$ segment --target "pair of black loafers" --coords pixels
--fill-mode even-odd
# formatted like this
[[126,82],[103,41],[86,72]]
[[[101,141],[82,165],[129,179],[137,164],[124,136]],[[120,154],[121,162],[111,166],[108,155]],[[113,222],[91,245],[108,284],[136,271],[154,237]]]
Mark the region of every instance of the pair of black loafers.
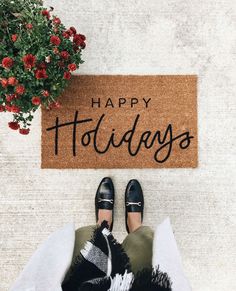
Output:
[[[98,221],[98,215],[99,209],[112,210],[112,224],[110,227],[111,232],[113,228],[114,216],[114,209],[115,195],[114,186],[111,178],[105,176],[102,180],[97,190],[95,200],[95,205],[96,221]],[[141,212],[141,219],[143,222],[144,201],[143,192],[140,183],[134,179],[129,181],[126,188],[125,195],[125,205],[126,225],[126,229],[129,234],[129,230],[127,221],[129,212]]]

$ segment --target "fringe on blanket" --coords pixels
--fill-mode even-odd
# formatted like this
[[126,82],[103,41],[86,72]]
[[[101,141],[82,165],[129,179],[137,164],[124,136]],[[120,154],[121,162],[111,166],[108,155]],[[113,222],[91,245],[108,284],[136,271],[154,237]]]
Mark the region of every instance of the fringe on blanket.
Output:
[[91,240],[87,242],[80,254],[73,263],[70,272],[62,286],[63,291],[143,291],[171,291],[171,283],[170,279],[166,273],[162,273],[159,269],[145,269],[134,276],[131,271],[131,267],[129,259],[126,253],[120,244],[115,239],[108,229],[108,224],[104,221],[101,226],[96,229]]

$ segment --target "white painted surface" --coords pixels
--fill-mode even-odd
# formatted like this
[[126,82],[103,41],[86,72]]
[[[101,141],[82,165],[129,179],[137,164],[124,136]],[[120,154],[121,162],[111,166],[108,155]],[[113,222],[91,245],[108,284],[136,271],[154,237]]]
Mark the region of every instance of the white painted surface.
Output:
[[146,198],[145,224],[153,226],[165,217],[170,216],[187,275],[194,291],[221,291],[236,290],[235,272],[236,268],[236,234],[235,230],[236,218],[235,212],[236,206],[236,81],[236,2],[232,0],[159,0],[139,1],[71,0],[49,1],[45,4],[56,7],[55,11],[67,25],[74,25],[88,37],[88,45],[84,55],[85,62],[79,71],[84,74],[182,74],[191,73],[199,75],[199,168],[195,169],[121,170],[40,170],[40,112],[36,115],[30,136],[21,136],[7,128],[8,114],[0,115],[0,248],[0,266],[1,270],[0,291],[6,291],[17,276],[37,246],[52,231],[74,219],[77,226],[94,223],[94,194],[101,177],[108,175],[114,179],[117,197],[116,221],[114,227],[114,233],[120,239],[125,236],[123,194],[129,178],[140,178]]

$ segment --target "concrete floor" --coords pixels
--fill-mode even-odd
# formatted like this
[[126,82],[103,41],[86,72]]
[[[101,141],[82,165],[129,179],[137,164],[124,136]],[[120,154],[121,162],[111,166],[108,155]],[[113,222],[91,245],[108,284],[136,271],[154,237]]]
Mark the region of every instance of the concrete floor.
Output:
[[231,0],[187,0],[111,1],[75,0],[49,1],[45,3],[56,7],[55,11],[67,25],[73,25],[88,37],[88,46],[84,53],[85,62],[81,68],[81,74],[197,74],[199,78],[198,106],[199,116],[199,168],[193,169],[105,170],[40,170],[40,111],[36,115],[31,133],[27,138],[7,129],[7,123],[10,117],[6,114],[0,114],[0,266],[1,272],[0,291],[7,290],[37,246],[49,233],[73,219],[77,226],[94,223],[94,194],[101,177],[109,175],[114,179],[118,199],[114,229],[115,235],[121,240],[125,234],[123,196],[126,184],[131,177],[141,180],[146,199],[145,223],[154,226],[167,216],[170,216],[175,234],[183,259],[185,270],[194,291],[221,291],[236,290],[235,272],[236,268],[236,212],[236,97],[236,2]]

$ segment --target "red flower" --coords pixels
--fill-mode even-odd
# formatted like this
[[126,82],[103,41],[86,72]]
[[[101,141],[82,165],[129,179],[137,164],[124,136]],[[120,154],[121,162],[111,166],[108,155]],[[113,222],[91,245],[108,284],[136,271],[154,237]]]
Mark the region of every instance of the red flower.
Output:
[[50,16],[50,12],[48,10],[44,9],[43,11],[42,9],[42,15],[48,18],[49,20]]
[[80,45],[80,46],[83,50],[86,46],[86,43],[84,42],[83,41]]
[[24,135],[28,135],[30,131],[30,129],[28,128],[20,128],[19,131],[20,134]]
[[15,95],[13,94],[8,94],[10,95],[6,95],[6,101],[10,103],[15,97]]
[[69,39],[70,37],[70,36],[65,30],[62,34],[63,37]]
[[84,42],[86,39],[85,35],[81,34],[79,34],[80,37]]
[[59,46],[61,42],[60,38],[57,36],[54,35],[50,37],[50,42],[54,45]]
[[12,110],[12,106],[11,106],[7,104],[5,106],[6,111],[11,112]]
[[80,34],[75,34],[73,38],[73,42],[77,45],[81,45],[86,39],[86,37],[84,35]]
[[75,63],[70,64],[68,65],[68,69],[71,71],[75,71],[77,67]]
[[48,78],[48,76],[45,69],[38,69],[35,71],[35,75],[36,79],[44,79]]
[[49,93],[47,90],[44,90],[42,93],[43,96],[45,97],[49,97],[50,94]]
[[56,17],[53,19],[53,22],[58,25],[62,23],[61,22],[60,18]]
[[18,35],[17,34],[13,34],[11,37],[12,41],[14,42],[18,39]]
[[13,59],[9,57],[5,57],[5,59],[4,57],[2,61],[2,65],[4,68],[8,68],[8,69],[12,67],[14,63]]
[[74,35],[73,34],[73,31],[69,29],[65,31],[67,32],[66,33],[70,36]]
[[16,88],[15,92],[20,95],[24,94],[25,90],[25,87],[22,85],[18,85]]
[[61,107],[61,104],[57,101],[55,102],[54,102],[49,105],[49,109],[57,109]]
[[67,71],[65,72],[64,73],[64,79],[65,79],[69,80],[71,77],[71,73]]
[[73,42],[78,45],[82,42],[83,42],[83,41],[79,34],[75,34],[73,38]]
[[35,96],[31,99],[32,104],[35,105],[40,105],[41,103],[41,99],[39,97]]
[[14,130],[18,130],[20,127],[18,123],[19,122],[9,122],[8,124],[9,128],[13,129]]
[[68,59],[70,55],[67,51],[62,51],[60,54],[61,58],[66,59]]
[[12,105],[11,108],[11,112],[15,113],[19,113],[20,112],[20,108],[16,105]]
[[12,86],[14,86],[18,84],[18,80],[14,77],[9,77],[8,80],[8,84]]
[[0,79],[2,80],[0,81],[3,88],[7,87],[8,85],[8,80],[6,78],[2,78],[4,79]]
[[26,26],[27,29],[32,29],[33,27],[34,26],[30,23],[26,24]]
[[26,54],[28,55],[25,55],[22,59],[24,63],[24,65],[26,69],[30,69],[35,66],[36,58],[35,56],[31,54]]
[[5,111],[5,107],[2,105],[0,105],[0,112],[1,112]]
[[70,32],[71,30],[74,35],[75,35],[77,31],[76,31],[75,27],[70,27]]

